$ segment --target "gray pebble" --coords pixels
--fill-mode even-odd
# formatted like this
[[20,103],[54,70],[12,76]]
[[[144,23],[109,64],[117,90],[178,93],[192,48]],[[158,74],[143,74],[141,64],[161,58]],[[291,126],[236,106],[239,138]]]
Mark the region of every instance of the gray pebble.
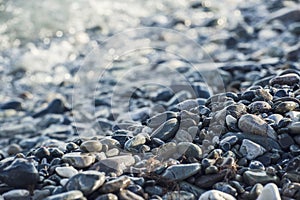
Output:
[[78,190],[80,190],[84,195],[88,195],[92,193],[97,190],[100,186],[102,186],[105,180],[105,175],[106,174],[95,171],[89,170],[80,173],[70,178],[68,182],[66,183],[65,187],[67,191]]

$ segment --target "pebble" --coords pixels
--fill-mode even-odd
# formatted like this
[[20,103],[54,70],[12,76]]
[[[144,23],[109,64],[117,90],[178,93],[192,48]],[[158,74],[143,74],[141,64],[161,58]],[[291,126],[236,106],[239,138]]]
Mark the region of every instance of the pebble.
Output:
[[239,152],[243,155],[245,155],[248,160],[252,160],[259,156],[264,154],[267,151],[263,147],[258,144],[255,143],[250,140],[246,139],[244,139],[240,148]]
[[291,123],[288,127],[288,129],[290,134],[299,135],[300,133],[300,122],[295,122]]
[[119,199],[130,200],[144,200],[144,198],[128,190],[124,189],[120,191],[119,194]]
[[131,182],[129,177],[125,176],[122,176],[115,179],[104,183],[102,187],[99,190],[99,192],[106,193],[110,193],[118,191],[124,189],[129,186],[130,182]]
[[191,193],[186,191],[172,191],[174,192],[169,192],[165,194],[162,198],[164,200],[174,199],[187,200],[194,200],[196,199],[194,195],[194,194]]
[[195,181],[195,185],[201,188],[209,188],[211,187],[216,183],[220,181],[225,177],[226,173],[225,171],[222,171],[216,174],[203,175],[196,179]]
[[164,141],[165,141],[174,137],[178,129],[179,125],[178,119],[174,118],[167,121],[160,126],[151,134],[151,138],[158,138]]
[[287,112],[292,111],[296,108],[299,107],[298,103],[297,103],[293,101],[284,101],[286,102],[282,102],[275,107],[274,111],[277,113],[283,114]]
[[95,200],[118,200],[118,196],[112,193],[107,193],[109,194],[104,194],[97,197]]
[[268,184],[264,186],[260,194],[257,199],[257,200],[261,200],[272,199],[280,200],[281,198],[279,191],[279,190],[276,184],[272,183],[268,183]]
[[131,155],[125,155],[121,156],[118,156],[112,157],[105,159],[99,161],[94,164],[90,169],[99,171],[104,172],[106,173],[104,174],[115,173],[119,176],[119,175],[123,174],[124,170],[131,166],[135,164],[135,160],[133,156]]
[[56,167],[55,170],[58,175],[64,178],[70,178],[75,175],[79,173],[78,172],[74,167],[70,166],[65,166],[67,167]]
[[112,193],[107,193],[109,194],[103,194],[97,197],[95,200],[118,200],[118,196]]
[[254,185],[250,191],[249,196],[251,199],[257,199],[257,198],[261,193],[263,189],[263,185],[259,183],[258,183]]
[[295,143],[292,137],[288,134],[284,133],[285,134],[278,135],[278,142],[282,148],[283,149],[288,149],[291,145],[295,144]]
[[271,110],[271,108],[270,104],[264,101],[256,101],[252,103],[248,106],[252,114],[253,113],[262,113],[267,112]]
[[63,155],[62,160],[68,163],[72,166],[79,169],[88,167],[92,165],[95,161],[95,156],[91,154],[87,153],[74,152],[72,153],[68,153]]
[[243,132],[250,133],[263,136],[267,136],[271,138],[276,139],[277,137],[276,133],[273,128],[269,125],[262,119],[255,115],[249,114],[245,114],[239,119],[238,124],[239,129],[243,131]]
[[30,194],[28,190],[20,189],[15,189],[17,190],[12,190],[7,192],[3,194],[2,195],[5,200],[29,200],[31,199]]
[[46,108],[42,109],[31,116],[34,118],[41,117],[47,114],[62,114],[67,111],[70,111],[70,108],[67,106],[66,106],[64,101],[60,99],[56,98],[50,102]]
[[16,100],[11,100],[13,101],[6,102],[2,104],[0,104],[0,109],[4,110],[11,109],[18,110],[22,110],[22,104],[21,102]]
[[152,195],[156,195],[161,196],[163,193],[163,188],[159,186],[146,186],[145,188],[145,192],[152,196]]
[[243,173],[243,178],[248,185],[254,185],[258,183],[265,184],[271,182],[277,183],[279,182],[279,178],[278,177],[273,175],[269,175],[264,171],[247,171]]
[[296,74],[292,74],[293,73],[289,74],[284,74],[286,75],[277,76],[271,79],[270,82],[270,83],[272,86],[276,84],[281,85],[287,85],[291,86],[295,84],[298,84],[300,80],[300,77]]
[[78,190],[80,190],[84,195],[88,195],[92,193],[102,186],[105,181],[105,174],[97,171],[88,170],[88,171],[81,172],[77,174],[70,178],[68,182],[66,183],[65,187],[67,191]]
[[178,114],[175,112],[169,111],[165,111],[167,112],[160,113],[152,117],[147,120],[147,126],[151,127],[152,128],[156,128],[158,127],[163,123],[173,118],[176,118]]
[[192,163],[194,164],[181,164],[175,165],[168,167],[162,175],[162,177],[171,181],[180,181],[192,176],[198,173],[201,169],[201,164],[197,163]]
[[88,140],[90,141],[85,141],[80,145],[80,149],[85,152],[100,152],[102,149],[102,145],[99,141],[95,140]]
[[81,191],[75,190],[71,191],[65,192],[58,194],[52,195],[44,199],[47,200],[82,200],[86,199]]
[[17,144],[13,144],[9,145],[9,146],[7,150],[8,155],[14,155],[18,153],[22,152],[22,148]]
[[179,142],[181,143],[177,144],[176,149],[177,147],[177,152],[181,155],[183,155],[187,157],[191,157],[196,158],[198,159],[202,157],[202,152],[201,148],[197,145],[190,142]]
[[10,186],[17,188],[27,188],[30,186],[35,186],[39,180],[39,176],[38,172],[33,163],[25,159],[21,158],[16,158],[16,159],[5,162],[4,160],[1,161],[0,170],[0,180]]
[[206,192],[200,196],[199,200],[206,200],[210,199],[219,200],[236,200],[236,198],[231,195],[221,191],[215,190],[210,190]]

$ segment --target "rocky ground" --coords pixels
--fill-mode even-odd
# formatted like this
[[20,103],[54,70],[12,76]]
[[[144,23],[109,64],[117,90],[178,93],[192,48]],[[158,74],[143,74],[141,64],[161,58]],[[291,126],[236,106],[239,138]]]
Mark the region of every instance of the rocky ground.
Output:
[[0,109],[0,199],[69,200],[162,199],[269,200],[273,199],[292,200],[300,199],[300,50],[300,4],[296,1],[229,1],[154,1],[148,2],[131,0],[127,2],[95,1],[55,1],[0,1],[0,74],[1,78]]

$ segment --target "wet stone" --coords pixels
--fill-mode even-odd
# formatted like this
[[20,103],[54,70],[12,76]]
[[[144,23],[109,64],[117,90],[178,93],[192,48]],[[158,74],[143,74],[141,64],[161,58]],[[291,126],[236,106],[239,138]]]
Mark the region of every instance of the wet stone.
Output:
[[188,159],[188,157],[192,157],[197,158],[197,159],[202,157],[202,152],[201,148],[197,145],[192,143],[193,142],[180,142],[177,146],[177,152],[181,155],[185,155]]
[[198,173],[201,169],[201,165],[198,163],[194,163],[192,164],[183,164],[175,165],[168,167],[162,175],[162,177],[171,181],[178,181],[183,180]]
[[249,114],[245,114],[239,119],[238,124],[239,129],[243,131],[243,132],[250,133],[263,136],[267,136],[271,138],[276,139],[277,138],[276,133],[273,128],[269,125],[262,119],[255,115]]
[[17,159],[6,161],[5,163],[3,159],[0,163],[0,180],[10,186],[17,188],[26,188],[29,186],[35,186],[39,180],[39,176],[38,172],[33,163],[25,159],[21,158],[15,158]]
[[255,143],[250,140],[246,139],[244,139],[240,148],[239,152],[243,155],[245,155],[248,160],[250,160],[254,159],[259,156],[264,154],[266,151],[263,147],[258,144]]
[[100,192],[105,193],[109,193],[118,191],[125,188],[129,186],[130,182],[131,182],[129,177],[125,176],[122,176],[115,179],[104,183],[102,187],[99,190]]
[[68,182],[66,183],[65,187],[67,191],[78,190],[80,190],[85,195],[86,195],[90,194],[96,190],[101,186],[102,186],[105,180],[105,175],[106,174],[95,171],[89,170],[90,171],[85,171],[78,174],[70,178]]
[[85,153],[73,152],[75,153],[70,153],[66,154],[62,157],[63,161],[67,162],[68,163],[72,166],[76,168],[85,168],[91,166],[95,161],[95,156],[91,154]]
[[176,133],[178,129],[179,125],[179,123],[177,119],[174,118],[167,121],[160,126],[152,133],[151,138],[158,138],[164,141],[165,141],[175,136]]

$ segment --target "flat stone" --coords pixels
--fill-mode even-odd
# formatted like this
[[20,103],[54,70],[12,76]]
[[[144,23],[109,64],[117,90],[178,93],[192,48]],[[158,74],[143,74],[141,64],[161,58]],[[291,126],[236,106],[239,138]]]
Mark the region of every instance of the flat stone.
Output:
[[276,84],[281,85],[287,85],[291,86],[295,84],[299,83],[300,79],[300,78],[297,74],[289,73],[291,74],[286,74],[279,76],[277,76],[275,77],[270,80],[270,83],[272,86]]
[[224,192],[223,192],[216,190],[210,190],[206,192],[200,196],[199,200],[236,200],[236,198],[235,198],[231,195]]
[[80,173],[70,178],[68,182],[66,183],[65,187],[67,191],[78,190],[80,190],[84,195],[88,195],[92,193],[97,190],[100,186],[102,186],[105,181],[105,173],[101,173],[97,171],[88,170]]
[[272,183],[267,183],[269,184],[265,185],[261,192],[262,193],[258,196],[257,200],[262,200],[271,199],[269,200],[273,199],[280,200],[281,198],[279,191],[279,190],[276,184]]
[[30,194],[28,190],[21,189],[17,189],[15,190],[11,190],[1,195],[3,196],[5,200],[29,200],[31,199]]
[[105,172],[107,174],[112,173],[112,172],[117,174],[118,175],[124,174],[123,173],[123,171],[134,164],[135,164],[135,160],[133,156],[131,155],[126,155],[122,156],[118,156],[112,157],[105,159],[99,161],[94,164],[91,168],[92,170],[96,170],[101,172]]
[[39,180],[39,176],[38,172],[33,163],[28,161],[28,160],[21,158],[17,158],[13,160],[8,160],[6,163],[3,159],[0,163],[0,180],[10,186],[17,188],[28,188],[28,186],[35,186]]
[[74,191],[70,191],[54,195],[50,196],[44,199],[47,200],[81,200],[85,199],[82,192],[77,190],[72,190]]
[[84,151],[85,152],[100,152],[102,149],[102,145],[99,141],[95,140],[87,140],[89,141],[85,141],[80,145],[80,149]]
[[160,126],[151,134],[151,138],[158,138],[164,141],[165,141],[174,137],[178,129],[179,125],[178,119],[174,118],[167,121]]
[[74,167],[70,166],[65,166],[67,167],[56,167],[55,170],[58,175],[65,178],[69,178],[77,174],[78,174],[78,172]]
[[118,191],[127,187],[128,187],[131,181],[129,177],[125,176],[122,176],[107,182],[103,184],[103,185],[99,190],[100,192],[105,193],[110,193]]
[[85,168],[91,166],[95,161],[95,156],[91,154],[87,153],[73,152],[72,153],[68,153],[66,154],[62,157],[63,161],[67,162],[68,163],[72,166],[76,168]]
[[252,140],[244,139],[240,148],[240,150],[239,150],[242,155],[245,155],[248,160],[250,160],[254,159],[259,156],[264,154],[267,151],[263,147],[258,144],[251,141]]
[[162,177],[171,181],[180,181],[192,176],[198,173],[201,169],[201,164],[197,163],[193,163],[191,164],[181,164],[175,165],[168,167],[162,175]]
[[243,132],[250,133],[263,136],[267,136],[271,138],[276,139],[277,137],[276,133],[273,128],[269,125],[262,119],[255,115],[249,114],[245,114],[239,119],[238,124],[239,129],[243,131]]
[[249,185],[254,185],[258,183],[265,184],[269,183],[270,182],[277,183],[281,180],[276,176],[273,176],[268,174],[264,171],[246,171],[245,173],[244,171],[243,177],[244,181]]

